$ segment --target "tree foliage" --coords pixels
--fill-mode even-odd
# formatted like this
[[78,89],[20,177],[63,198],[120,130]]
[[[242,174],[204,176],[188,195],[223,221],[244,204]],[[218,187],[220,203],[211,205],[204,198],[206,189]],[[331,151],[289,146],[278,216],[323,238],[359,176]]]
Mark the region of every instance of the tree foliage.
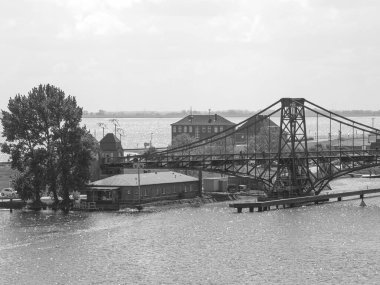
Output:
[[249,137],[248,142],[248,151],[251,153],[257,152],[258,153],[274,153],[278,152],[279,144],[279,139],[280,133],[278,128],[276,128],[262,127],[258,133],[257,135],[253,135]]
[[51,85],[40,85],[31,90],[27,95],[17,95],[9,100],[8,111],[2,111],[3,136],[7,139],[2,146],[2,151],[10,155],[12,168],[18,170],[20,175],[14,179],[14,185],[23,198],[30,198],[39,203],[42,192],[47,188],[57,202],[60,195],[63,199],[64,203],[69,204],[69,192],[79,189],[87,182],[90,176],[89,166],[92,152],[96,151],[94,141],[86,129],[80,126],[82,115],[82,108],[78,107],[75,97],[70,96],[66,97],[64,92],[60,89]]
[[172,144],[167,147],[170,149],[186,145],[191,143],[197,140],[195,138],[190,136],[190,135],[186,133],[182,133],[182,134],[177,135],[173,138],[172,143]]

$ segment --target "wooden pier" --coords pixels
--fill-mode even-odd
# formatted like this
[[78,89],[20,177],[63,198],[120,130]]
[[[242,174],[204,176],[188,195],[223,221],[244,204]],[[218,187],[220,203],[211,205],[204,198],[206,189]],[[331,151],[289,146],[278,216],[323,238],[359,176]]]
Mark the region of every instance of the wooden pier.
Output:
[[14,209],[20,209],[24,207],[25,207],[26,203],[20,199],[14,198],[0,198],[0,208],[6,208],[10,210],[11,211]]
[[328,194],[322,194],[314,196],[308,196],[292,198],[274,200],[270,200],[253,202],[247,202],[235,203],[229,204],[229,207],[236,208],[238,213],[241,213],[243,208],[248,208],[250,212],[254,212],[255,208],[256,208],[258,212],[269,211],[273,206],[277,209],[282,206],[283,208],[299,206],[305,204],[312,203],[316,204],[329,201],[331,199],[336,199],[341,202],[343,197],[357,196],[362,199],[364,198],[364,195],[369,194],[380,193],[380,188],[378,189],[373,189],[361,190],[346,192],[340,192]]

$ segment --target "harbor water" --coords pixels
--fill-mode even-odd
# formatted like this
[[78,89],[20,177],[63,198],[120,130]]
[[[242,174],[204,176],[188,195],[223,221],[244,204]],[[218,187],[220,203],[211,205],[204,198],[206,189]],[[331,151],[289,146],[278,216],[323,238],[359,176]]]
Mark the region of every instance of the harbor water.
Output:
[[[156,147],[167,147],[171,142],[171,125],[182,118],[117,118],[116,134],[121,140],[124,149],[143,148],[144,144],[151,144]],[[103,136],[103,128],[99,127],[99,123],[105,125],[104,133],[115,132],[115,126],[111,118],[83,118],[82,123],[99,142]],[[320,139],[327,139],[330,129],[329,121],[327,119],[312,117],[306,117],[307,132],[307,136],[317,138],[317,134]],[[351,119],[364,124],[371,126],[373,121],[375,127],[380,128],[380,118],[376,116],[374,122],[371,117],[352,117]],[[342,136],[347,138],[352,137],[352,128],[346,126],[342,126]],[[339,126],[333,123],[331,131],[332,138],[337,137],[339,133]],[[228,117],[227,119],[234,123],[239,123],[246,119],[246,117]],[[0,152],[0,161],[8,161],[8,156]],[[280,117],[270,117],[274,123],[279,124]],[[5,138],[0,136],[0,143],[4,142]],[[360,136],[360,133],[355,133],[354,136]],[[2,127],[0,123],[0,134],[2,131]]]
[[[380,284],[380,197],[365,198],[366,207],[361,207],[359,199],[313,206],[276,210],[266,212],[237,214],[235,209],[229,208],[227,203],[206,204],[199,207],[178,207],[148,210],[140,212],[71,212],[67,214],[50,211],[33,212],[0,210],[0,284],[265,284]],[[166,147],[170,142],[170,125],[179,119],[173,118],[153,119],[120,119],[119,123],[126,133],[122,138],[123,146],[127,148],[142,147],[144,142],[149,142],[158,147]],[[356,190],[380,187],[380,179],[340,179],[332,183],[334,190]],[[100,121],[108,124],[106,132],[113,132],[112,126],[107,119],[84,119],[84,123],[99,140],[103,135],[98,125]],[[370,125],[371,118],[357,118]],[[328,132],[327,128],[319,130],[323,136]],[[245,118],[234,118],[235,123]],[[314,132],[311,121],[310,134]],[[0,160],[6,160],[7,156],[2,156]]]
[[[0,210],[0,252],[1,284],[290,284],[380,284],[380,197],[365,198],[366,207],[360,207],[360,199],[257,213],[244,212],[240,215],[226,203],[205,204],[199,207],[180,207],[139,212],[71,212],[67,214],[49,211],[31,212]],[[353,190],[380,187],[380,179],[339,179],[333,186],[336,190]]]

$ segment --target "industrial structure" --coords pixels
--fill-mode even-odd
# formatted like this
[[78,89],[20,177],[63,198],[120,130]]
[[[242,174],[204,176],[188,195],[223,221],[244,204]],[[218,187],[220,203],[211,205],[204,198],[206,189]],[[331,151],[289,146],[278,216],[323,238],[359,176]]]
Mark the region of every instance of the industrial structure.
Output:
[[[380,130],[334,113],[303,98],[283,98],[249,118],[229,128],[208,133],[208,136],[188,144],[162,151],[135,157],[148,168],[193,169],[220,173],[248,178],[262,185],[269,199],[317,195],[328,186],[330,181],[336,178],[359,170],[368,169],[380,165],[380,155],[378,146],[380,142]],[[104,167],[133,167],[132,163],[125,157],[114,157]],[[245,151],[235,145],[235,137],[238,132],[245,132],[248,136],[243,146]],[[307,119],[304,111],[315,118],[313,139],[309,137]],[[273,132],[271,117],[279,115],[280,123]],[[260,134],[254,131],[262,127],[264,121],[268,124],[267,131]],[[172,128],[178,125],[173,123]],[[179,133],[177,128],[174,133]]]

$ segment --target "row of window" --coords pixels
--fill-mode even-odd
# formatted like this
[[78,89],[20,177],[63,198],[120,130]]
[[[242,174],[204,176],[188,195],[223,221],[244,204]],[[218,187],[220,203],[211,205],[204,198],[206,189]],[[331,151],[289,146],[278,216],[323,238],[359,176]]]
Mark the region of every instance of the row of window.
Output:
[[[213,127],[213,132],[216,133],[221,132],[224,130],[224,126],[213,126],[215,127],[209,126],[205,126],[199,127],[201,126],[195,126],[194,129],[195,129],[195,133],[196,135],[200,133],[200,129],[202,132],[203,133],[211,133]],[[173,133],[192,133],[193,131],[193,126],[172,126]]]
[[[156,196],[170,194],[174,194],[182,192],[191,192],[196,190],[196,189],[195,185],[185,185],[182,187],[178,187],[172,186],[172,187],[152,188],[149,189],[147,188],[142,189],[141,194],[145,196]],[[138,189],[133,190],[128,188],[127,193],[129,195],[131,194],[138,195]]]

